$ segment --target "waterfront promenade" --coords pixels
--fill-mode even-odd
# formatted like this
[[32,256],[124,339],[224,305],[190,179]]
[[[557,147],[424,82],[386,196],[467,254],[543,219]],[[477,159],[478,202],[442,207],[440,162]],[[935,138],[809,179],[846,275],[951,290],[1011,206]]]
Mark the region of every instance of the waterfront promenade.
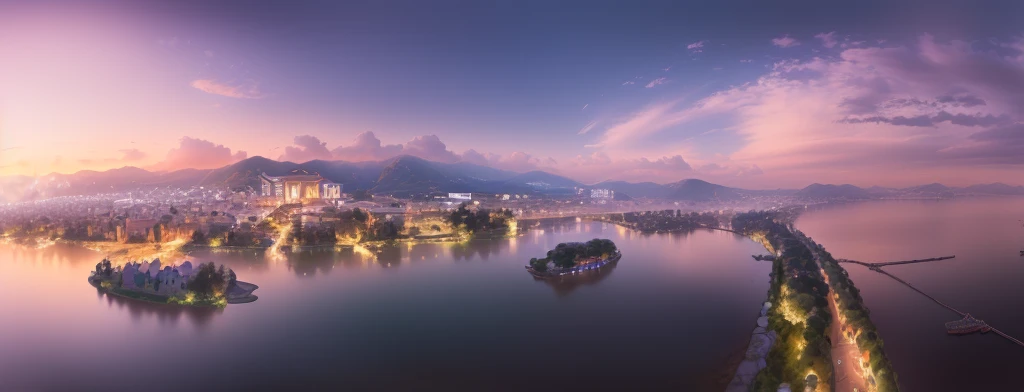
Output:
[[836,392],[868,391],[868,380],[869,376],[865,374],[865,369],[861,362],[861,352],[856,342],[844,336],[842,332],[847,328],[840,316],[832,284],[821,263],[821,257],[817,247],[806,236],[800,235],[801,243],[811,250],[816,264],[822,269],[822,273],[829,288],[830,292],[828,296],[829,308],[832,318],[830,325],[831,355],[833,370],[833,377],[832,384]]

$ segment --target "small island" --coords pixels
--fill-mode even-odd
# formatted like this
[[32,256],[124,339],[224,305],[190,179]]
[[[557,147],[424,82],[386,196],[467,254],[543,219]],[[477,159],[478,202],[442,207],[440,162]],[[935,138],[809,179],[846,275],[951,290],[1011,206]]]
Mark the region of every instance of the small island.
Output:
[[539,259],[533,257],[526,268],[528,272],[536,278],[545,279],[568,275],[578,274],[587,271],[599,270],[603,267],[614,264],[622,257],[613,241],[606,239],[594,239],[584,243],[578,242],[560,243],[554,249],[547,252],[547,257]]
[[229,304],[254,302],[258,298],[251,293],[259,287],[254,284],[238,281],[234,272],[223,265],[217,266],[213,262],[198,265],[195,269],[190,261],[185,261],[179,265],[162,266],[159,258],[151,261],[131,262],[121,266],[112,267],[110,260],[105,259],[96,265],[88,280],[88,282],[102,292],[131,299],[159,303],[192,306],[208,306],[223,307]]

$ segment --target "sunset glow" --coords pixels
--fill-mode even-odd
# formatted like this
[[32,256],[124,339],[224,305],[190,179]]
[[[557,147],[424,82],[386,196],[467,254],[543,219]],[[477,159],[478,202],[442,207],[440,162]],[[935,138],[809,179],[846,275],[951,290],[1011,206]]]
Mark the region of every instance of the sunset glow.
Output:
[[[429,17],[420,17],[415,6],[384,18],[373,5],[343,5],[317,10],[279,5],[234,8],[226,4],[105,2],[35,2],[0,5],[0,82],[4,84],[0,128],[0,175],[40,175],[133,166],[158,171],[219,167],[254,155],[300,163],[311,159],[367,161],[407,154],[443,162],[468,162],[516,171],[543,170],[590,182],[612,179],[666,183],[689,177],[749,188],[801,187],[813,182],[903,186],[934,182],[956,185],[997,182],[1019,185],[1024,143],[1019,115],[1024,76],[1024,39],[1009,26],[963,21],[955,31],[940,23],[956,17],[956,10],[870,30],[842,16],[825,16],[828,27],[780,26],[750,20],[738,35],[706,23],[694,25],[684,16],[699,11],[715,14],[714,8],[678,9],[681,19],[654,18],[622,39],[606,42],[583,33],[605,28],[610,16],[603,10],[581,10],[590,17],[549,10],[572,29],[546,19],[536,21],[539,32],[511,38],[518,19],[497,9],[465,9],[481,24],[448,17],[444,7],[427,7]],[[905,10],[878,8],[884,24],[907,16]],[[621,15],[631,21],[641,13]]]

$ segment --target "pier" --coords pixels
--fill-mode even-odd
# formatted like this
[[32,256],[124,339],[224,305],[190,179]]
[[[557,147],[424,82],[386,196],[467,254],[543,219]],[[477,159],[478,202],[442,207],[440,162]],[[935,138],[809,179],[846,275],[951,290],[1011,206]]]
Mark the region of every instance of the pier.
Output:
[[955,258],[955,254],[950,256],[936,257],[937,258],[920,259],[900,261],[882,262],[871,263],[853,260],[845,259],[837,259],[838,262],[852,263],[857,264],[863,265],[869,267],[881,267],[885,266],[894,265],[909,264],[944,260],[951,259]]
[[957,314],[964,319],[956,321],[947,324],[947,331],[951,325],[958,326],[964,323],[980,323],[978,328],[969,332],[979,331],[984,332],[990,331],[1018,345],[1024,347],[1024,342],[1007,334],[1000,331],[996,328],[982,321],[976,319],[968,313],[959,310],[945,303],[915,287],[909,283],[890,273],[881,269],[881,267],[889,265],[907,264],[950,259],[955,256],[947,256],[935,258],[903,261],[878,263],[867,263],[858,261],[842,259],[837,259],[837,261],[857,264],[866,266],[873,271],[884,274],[917,292],[941,306]]

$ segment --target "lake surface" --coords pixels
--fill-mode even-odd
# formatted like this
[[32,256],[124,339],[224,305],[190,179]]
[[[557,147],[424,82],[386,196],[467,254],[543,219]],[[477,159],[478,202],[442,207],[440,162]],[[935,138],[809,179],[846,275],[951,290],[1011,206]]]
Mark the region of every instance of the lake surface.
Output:
[[[888,271],[958,310],[970,313],[1011,336],[1024,340],[1024,258],[1018,254],[1024,247],[1024,198],[973,198],[955,200],[870,202],[832,206],[807,212],[798,219],[795,226],[826,248],[835,257],[871,262],[903,260],[955,255],[955,259],[918,264],[883,267]],[[859,289],[884,340],[887,354],[893,363],[903,390],[912,391],[969,390],[1022,390],[1020,370],[1024,369],[1024,348],[992,333],[963,336],[948,336],[942,323],[958,319],[957,315],[891,278],[857,265],[843,264]]]
[[[62,244],[39,250],[14,246],[0,247],[0,390],[134,389],[157,390],[191,390],[217,387],[307,387],[364,389],[545,390],[560,389],[697,390],[720,389],[731,379],[732,363],[745,347],[768,286],[769,263],[753,261],[749,255],[765,252],[760,245],[730,233],[704,230],[689,234],[642,235],[610,225],[591,223],[539,227],[516,239],[471,242],[465,245],[422,244],[388,248],[375,257],[359,252],[306,252],[279,261],[248,253],[216,253],[192,259],[227,263],[241,279],[259,285],[257,302],[215,310],[198,310],[134,302],[101,295],[85,281],[102,254]],[[596,237],[613,239],[624,255],[615,268],[573,284],[554,285],[533,279],[523,268],[529,258],[541,256],[559,242],[588,240]],[[1003,348],[1005,342],[986,336],[965,339]],[[1001,327],[1012,323],[979,308],[978,312]],[[930,344],[944,341],[940,329]],[[869,284],[864,295],[874,298]]]

